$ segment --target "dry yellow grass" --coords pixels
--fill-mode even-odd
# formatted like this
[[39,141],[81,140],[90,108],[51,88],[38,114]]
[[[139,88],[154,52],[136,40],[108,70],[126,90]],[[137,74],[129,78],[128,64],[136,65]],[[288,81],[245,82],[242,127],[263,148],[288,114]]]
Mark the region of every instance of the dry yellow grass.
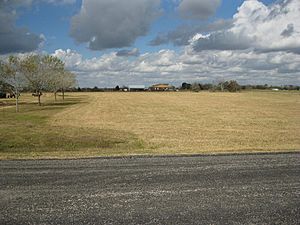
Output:
[[55,115],[49,122],[53,126],[85,128],[90,128],[104,130],[112,130],[132,133],[145,142],[150,153],[164,154],[183,153],[201,153],[275,151],[281,151],[300,150],[300,97],[299,92],[253,92],[231,93],[211,93],[207,92],[193,93],[173,93],[92,93],[86,94],[86,103],[75,105]]
[[78,127],[62,125],[54,126],[49,125],[49,121],[54,115],[71,106],[77,104],[82,104],[86,98],[78,94],[67,94],[65,101],[62,101],[60,97],[58,101],[54,101],[54,95],[46,92],[43,96],[42,106],[38,106],[35,98],[29,94],[23,93],[20,100],[20,111],[16,114],[14,104],[14,99],[2,99],[0,103],[2,103],[0,113],[0,159],[21,159],[44,158],[72,158],[134,154],[146,154],[143,141],[139,139],[132,133],[115,130],[84,127],[78,129]]

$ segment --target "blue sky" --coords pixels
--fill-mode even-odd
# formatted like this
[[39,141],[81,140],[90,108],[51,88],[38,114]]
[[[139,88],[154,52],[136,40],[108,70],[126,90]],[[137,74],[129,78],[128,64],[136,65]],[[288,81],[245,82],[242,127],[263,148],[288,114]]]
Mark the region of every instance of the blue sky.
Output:
[[[56,5],[54,4],[43,3],[20,9],[20,13],[16,24],[20,27],[25,27],[29,28],[31,32],[45,35],[47,40],[43,48],[47,52],[51,53],[60,48],[65,49],[69,48],[77,51],[81,53],[86,57],[92,57],[102,55],[105,51],[94,51],[88,50],[85,44],[79,44],[75,42],[69,34],[70,26],[70,21],[73,15],[75,15],[80,9],[82,1],[78,0],[73,4]],[[178,25],[187,24],[199,23],[199,21],[188,20],[184,20],[177,16],[175,9],[176,4],[172,4],[168,1],[163,1],[161,5],[164,11],[160,17],[153,23],[147,35],[139,38],[137,40],[133,46],[139,48],[141,52],[156,51],[163,48],[167,48],[178,49],[171,45],[153,46],[149,46],[149,42],[160,32],[169,31],[176,28]],[[212,21],[218,19],[229,19],[236,13],[237,9],[245,0],[226,0],[218,7],[215,15],[207,20]],[[262,2],[266,4],[270,4],[276,0],[263,0]],[[207,21],[200,21],[202,23]]]
[[299,84],[299,60],[300,48],[299,37],[300,29],[296,19],[300,14],[299,10],[300,4],[298,0],[184,0],[130,0],[126,1],[118,0],[39,0],[12,0],[0,2],[0,18],[7,18],[6,23],[3,19],[0,24],[4,32],[0,33],[0,53],[4,56],[10,54],[25,54],[35,52],[45,52],[61,58],[69,69],[77,74],[80,85],[85,86],[111,86],[117,84],[147,84],[163,82],[179,84],[183,81],[192,82],[211,82],[218,79],[235,79],[243,83]]

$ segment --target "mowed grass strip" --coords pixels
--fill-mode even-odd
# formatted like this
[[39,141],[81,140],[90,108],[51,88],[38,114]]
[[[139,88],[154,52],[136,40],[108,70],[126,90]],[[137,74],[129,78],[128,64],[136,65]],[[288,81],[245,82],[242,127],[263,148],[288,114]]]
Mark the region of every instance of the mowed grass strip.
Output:
[[144,146],[143,152],[153,154],[178,154],[239,152],[271,152],[300,150],[300,97],[299,92],[255,92],[227,93],[214,93],[208,92],[190,93],[176,92],[160,93],[89,93],[89,103],[81,107],[75,106],[56,114],[51,120],[51,124],[55,126],[71,126],[78,129],[82,128],[112,130],[135,134],[139,139],[143,140]]
[[123,153],[122,151],[137,153],[143,151],[143,142],[137,138],[134,134],[125,132],[108,129],[88,128],[63,125],[52,125],[48,123],[50,119],[59,112],[72,106],[79,105],[84,105],[86,97],[78,95],[67,96],[67,100],[63,102],[62,101],[54,102],[52,95],[48,94],[43,99],[44,103],[42,107],[37,106],[29,95],[22,96],[22,99],[19,113],[15,113],[12,100],[6,100],[0,109],[0,159],[42,158],[51,158],[88,157],[98,155],[109,155],[113,154],[118,155]]

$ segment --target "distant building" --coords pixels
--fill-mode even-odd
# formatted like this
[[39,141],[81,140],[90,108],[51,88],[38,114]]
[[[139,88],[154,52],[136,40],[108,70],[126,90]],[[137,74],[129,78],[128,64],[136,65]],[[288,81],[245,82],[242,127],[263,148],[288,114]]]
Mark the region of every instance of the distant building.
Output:
[[126,92],[128,91],[128,87],[124,87],[120,88],[121,91]]
[[154,91],[165,91],[174,90],[174,87],[169,85],[170,84],[154,84],[156,85],[151,85],[153,86],[149,87],[149,90]]
[[134,92],[137,91],[145,91],[146,89],[145,85],[129,85],[128,87],[128,91]]

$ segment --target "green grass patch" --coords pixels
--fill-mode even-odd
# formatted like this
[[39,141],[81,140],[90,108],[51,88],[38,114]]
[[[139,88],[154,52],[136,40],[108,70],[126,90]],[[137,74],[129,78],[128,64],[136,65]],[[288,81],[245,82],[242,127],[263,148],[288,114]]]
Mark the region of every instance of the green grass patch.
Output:
[[134,135],[126,132],[107,129],[89,128],[85,127],[81,128],[69,126],[53,126],[48,122],[50,118],[65,109],[77,104],[82,104],[84,99],[78,97],[76,98],[70,98],[64,102],[57,102],[47,101],[43,103],[42,107],[32,103],[24,104],[20,107],[20,112],[16,113],[14,107],[0,109],[0,159],[21,158],[52,157],[56,158],[73,157],[80,157],[100,155],[110,155],[139,151],[144,148],[144,143]]

